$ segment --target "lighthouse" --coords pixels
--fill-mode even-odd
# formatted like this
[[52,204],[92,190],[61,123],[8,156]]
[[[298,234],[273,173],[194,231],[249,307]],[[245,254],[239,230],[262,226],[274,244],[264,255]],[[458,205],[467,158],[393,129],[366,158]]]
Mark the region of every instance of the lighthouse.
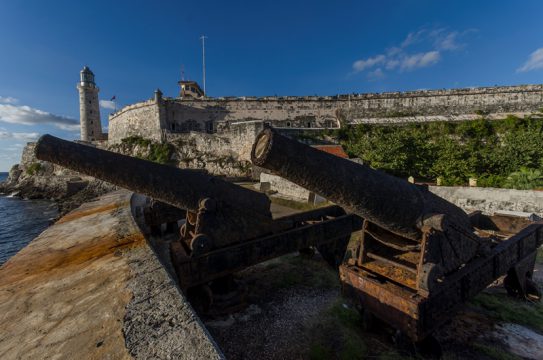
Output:
[[98,94],[99,90],[95,83],[94,74],[86,65],[80,72],[80,81],[77,86],[79,92],[80,106],[80,116],[81,140],[86,141],[103,140],[100,115]]

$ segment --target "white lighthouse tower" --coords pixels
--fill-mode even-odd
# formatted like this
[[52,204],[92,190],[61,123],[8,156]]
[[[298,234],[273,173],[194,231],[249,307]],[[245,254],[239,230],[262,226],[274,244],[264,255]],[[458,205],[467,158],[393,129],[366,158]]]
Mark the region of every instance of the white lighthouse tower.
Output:
[[95,83],[93,72],[86,66],[80,71],[80,81],[77,87],[79,92],[80,108],[81,141],[87,141],[102,140],[103,138],[100,115],[98,94],[99,90]]

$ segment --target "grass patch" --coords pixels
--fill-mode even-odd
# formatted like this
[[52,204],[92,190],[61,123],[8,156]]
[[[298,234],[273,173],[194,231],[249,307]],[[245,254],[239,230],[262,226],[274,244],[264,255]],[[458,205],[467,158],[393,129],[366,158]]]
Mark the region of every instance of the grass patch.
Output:
[[152,142],[152,140],[143,138],[144,137],[136,136],[130,136],[121,140],[122,144],[125,144],[131,146],[138,146],[145,147],[149,146]]
[[527,326],[539,332],[543,332],[543,305],[539,302],[535,303],[525,302],[511,298],[506,295],[481,293],[474,298],[471,303],[486,310],[491,318],[503,322],[514,323]]
[[143,138],[139,136],[131,136],[121,140],[122,144],[131,147],[132,149],[137,146],[142,148],[147,149],[147,156],[141,156],[141,158],[147,160],[162,164],[169,164],[172,155],[174,151],[174,146],[169,143],[161,143],[155,142],[149,139]]
[[298,256],[287,256],[282,258],[280,262],[271,262],[266,265],[266,271],[270,271],[273,275],[270,279],[274,288],[282,289],[299,286],[306,286],[315,288],[330,289],[339,287],[339,279],[337,273],[321,261],[320,261],[300,255]]
[[312,337],[308,353],[308,357],[315,360],[326,359],[365,359],[368,351],[361,329],[361,321],[360,314],[356,310],[349,308],[345,308],[342,301],[338,301],[330,308],[319,315],[319,321],[309,330]]
[[42,170],[42,166],[41,164],[37,162],[33,162],[27,167],[26,172],[28,175],[32,176],[38,173]]
[[150,152],[149,150],[148,160],[162,164],[169,164],[171,156],[173,152],[173,146],[168,143],[152,143],[150,146]]

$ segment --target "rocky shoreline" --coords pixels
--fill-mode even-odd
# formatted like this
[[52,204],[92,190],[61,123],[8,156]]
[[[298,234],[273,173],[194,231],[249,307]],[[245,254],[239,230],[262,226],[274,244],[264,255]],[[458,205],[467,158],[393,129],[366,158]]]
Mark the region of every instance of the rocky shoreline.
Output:
[[68,173],[65,169],[60,172],[56,171],[54,166],[50,164],[42,162],[36,162],[32,167],[22,164],[14,165],[10,171],[8,177],[4,182],[0,182],[0,194],[4,194],[25,199],[45,199],[55,201],[58,207],[58,218],[73,210],[82,204],[106,193],[113,191],[118,189],[114,185],[89,177],[84,177]]

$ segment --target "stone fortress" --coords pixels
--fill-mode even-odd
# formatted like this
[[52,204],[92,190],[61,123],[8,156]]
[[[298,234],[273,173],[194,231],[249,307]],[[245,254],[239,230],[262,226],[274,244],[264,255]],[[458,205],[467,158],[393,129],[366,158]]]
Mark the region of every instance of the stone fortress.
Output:
[[490,119],[504,118],[510,114],[522,117],[541,110],[543,106],[543,85],[527,85],[438,90],[340,95],[332,96],[278,96],[256,97],[225,97],[207,98],[195,81],[179,81],[180,91],[178,98],[166,97],[157,88],[152,99],[123,107],[109,116],[109,134],[102,134],[100,122],[97,96],[98,92],[92,71],[86,66],[81,72],[81,80],[79,84],[81,120],[81,141],[107,140],[111,144],[119,143],[125,137],[136,136],[164,142],[180,134],[194,133],[224,135],[253,133],[266,125],[281,129],[316,130],[339,128],[345,124],[393,124],[411,122],[474,120],[483,116]]

